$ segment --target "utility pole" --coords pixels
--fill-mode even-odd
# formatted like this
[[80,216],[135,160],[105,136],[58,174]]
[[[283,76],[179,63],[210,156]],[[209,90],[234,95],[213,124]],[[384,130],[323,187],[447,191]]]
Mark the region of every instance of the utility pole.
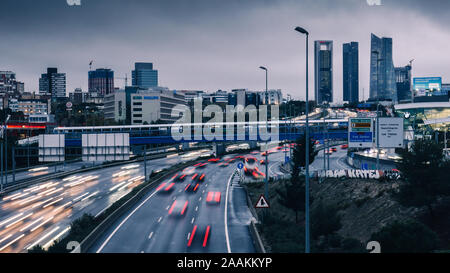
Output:
[[308,48],[309,44],[309,32],[304,29],[300,27],[296,27],[295,30],[302,34],[306,34],[306,106],[305,112],[306,116],[306,149],[305,180],[305,252],[310,253],[310,211],[309,204],[310,200],[309,169],[309,146],[310,142],[309,137],[309,95],[308,97],[309,89],[308,74],[309,62],[308,58],[309,52]]
[[[266,144],[265,159],[265,174],[265,196],[266,200],[269,200],[268,189],[268,163],[269,165],[268,158],[269,143],[267,140]],[[265,71],[266,79],[265,84],[266,82],[266,89],[265,94],[266,100],[266,104],[268,107],[268,70],[266,67],[260,66],[260,70],[261,69]],[[267,137],[269,133],[268,132],[269,129],[268,124],[268,115],[266,117],[266,131]],[[266,109],[267,113],[268,113],[268,109]]]

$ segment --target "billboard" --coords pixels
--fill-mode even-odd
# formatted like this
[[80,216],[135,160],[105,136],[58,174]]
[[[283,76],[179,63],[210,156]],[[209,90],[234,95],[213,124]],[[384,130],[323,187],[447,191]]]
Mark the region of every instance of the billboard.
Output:
[[116,161],[129,160],[130,154],[130,142],[128,133],[111,133],[107,134],[82,134],[82,157],[83,161]]
[[404,146],[404,122],[403,118],[379,118],[379,146],[382,148],[400,148]]
[[39,149],[39,162],[61,162],[65,160],[65,135],[53,134],[55,135],[39,135],[38,145]]
[[350,118],[348,128],[348,141],[349,147],[356,148],[367,148],[372,147],[373,141],[373,133],[372,118]]
[[422,96],[426,96],[443,95],[442,92],[442,78],[440,77],[417,77],[413,79],[413,84],[414,96],[417,97]]

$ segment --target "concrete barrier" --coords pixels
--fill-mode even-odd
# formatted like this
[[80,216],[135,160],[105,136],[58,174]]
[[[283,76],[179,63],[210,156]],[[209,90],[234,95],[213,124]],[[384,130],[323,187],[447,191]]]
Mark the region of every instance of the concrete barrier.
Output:
[[122,215],[128,211],[142,199],[149,191],[153,189],[162,181],[177,172],[196,162],[196,161],[193,162],[185,163],[171,170],[159,177],[155,178],[155,180],[151,182],[140,190],[133,196],[113,212],[96,227],[80,244],[78,249],[75,249],[74,252],[79,253],[87,253],[95,242],[99,239],[104,232],[119,219]]
[[250,233],[254,242],[255,250],[256,248],[257,253],[266,253],[266,251],[263,244],[256,226],[255,221],[251,221],[249,228]]
[[247,189],[244,187],[245,193],[246,191],[247,203],[248,207],[254,218],[248,226],[250,234],[252,238],[257,253],[266,253],[266,252],[265,248],[258,231],[256,225],[259,221],[257,213],[251,200],[248,193]]

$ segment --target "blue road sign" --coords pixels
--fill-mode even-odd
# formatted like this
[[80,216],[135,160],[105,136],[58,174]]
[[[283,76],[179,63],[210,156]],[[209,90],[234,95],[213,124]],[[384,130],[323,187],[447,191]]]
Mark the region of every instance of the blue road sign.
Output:
[[243,169],[244,165],[243,163],[238,163],[237,166],[238,169]]
[[372,132],[350,132],[350,137],[349,142],[369,142],[369,143],[373,142],[372,136]]

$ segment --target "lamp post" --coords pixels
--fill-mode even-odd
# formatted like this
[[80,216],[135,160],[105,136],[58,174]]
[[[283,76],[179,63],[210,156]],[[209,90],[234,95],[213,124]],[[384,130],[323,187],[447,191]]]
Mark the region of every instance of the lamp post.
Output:
[[376,129],[377,133],[376,136],[377,156],[376,165],[376,169],[379,170],[379,156],[380,152],[379,141],[379,99],[380,95],[379,82],[379,63],[384,59],[379,59],[379,51],[372,51],[372,53],[377,55],[377,108],[376,125]]
[[304,29],[300,27],[296,27],[295,30],[300,33],[306,35],[306,106],[305,112],[306,116],[306,162],[305,167],[306,171],[305,178],[305,252],[310,254],[310,230],[309,195],[309,147],[309,98],[308,93],[309,89],[308,82],[308,50],[309,36],[309,32]]
[[[265,159],[265,174],[265,196],[267,200],[269,199],[268,192],[268,163],[269,165],[268,158],[268,146],[269,142],[267,140],[266,144]],[[266,80],[265,85],[266,83],[265,100],[267,106],[268,104],[268,70],[266,67],[262,66],[259,67],[259,68],[265,71]],[[266,115],[266,131],[268,137],[268,115]],[[268,114],[268,108],[266,111],[267,111]]]

